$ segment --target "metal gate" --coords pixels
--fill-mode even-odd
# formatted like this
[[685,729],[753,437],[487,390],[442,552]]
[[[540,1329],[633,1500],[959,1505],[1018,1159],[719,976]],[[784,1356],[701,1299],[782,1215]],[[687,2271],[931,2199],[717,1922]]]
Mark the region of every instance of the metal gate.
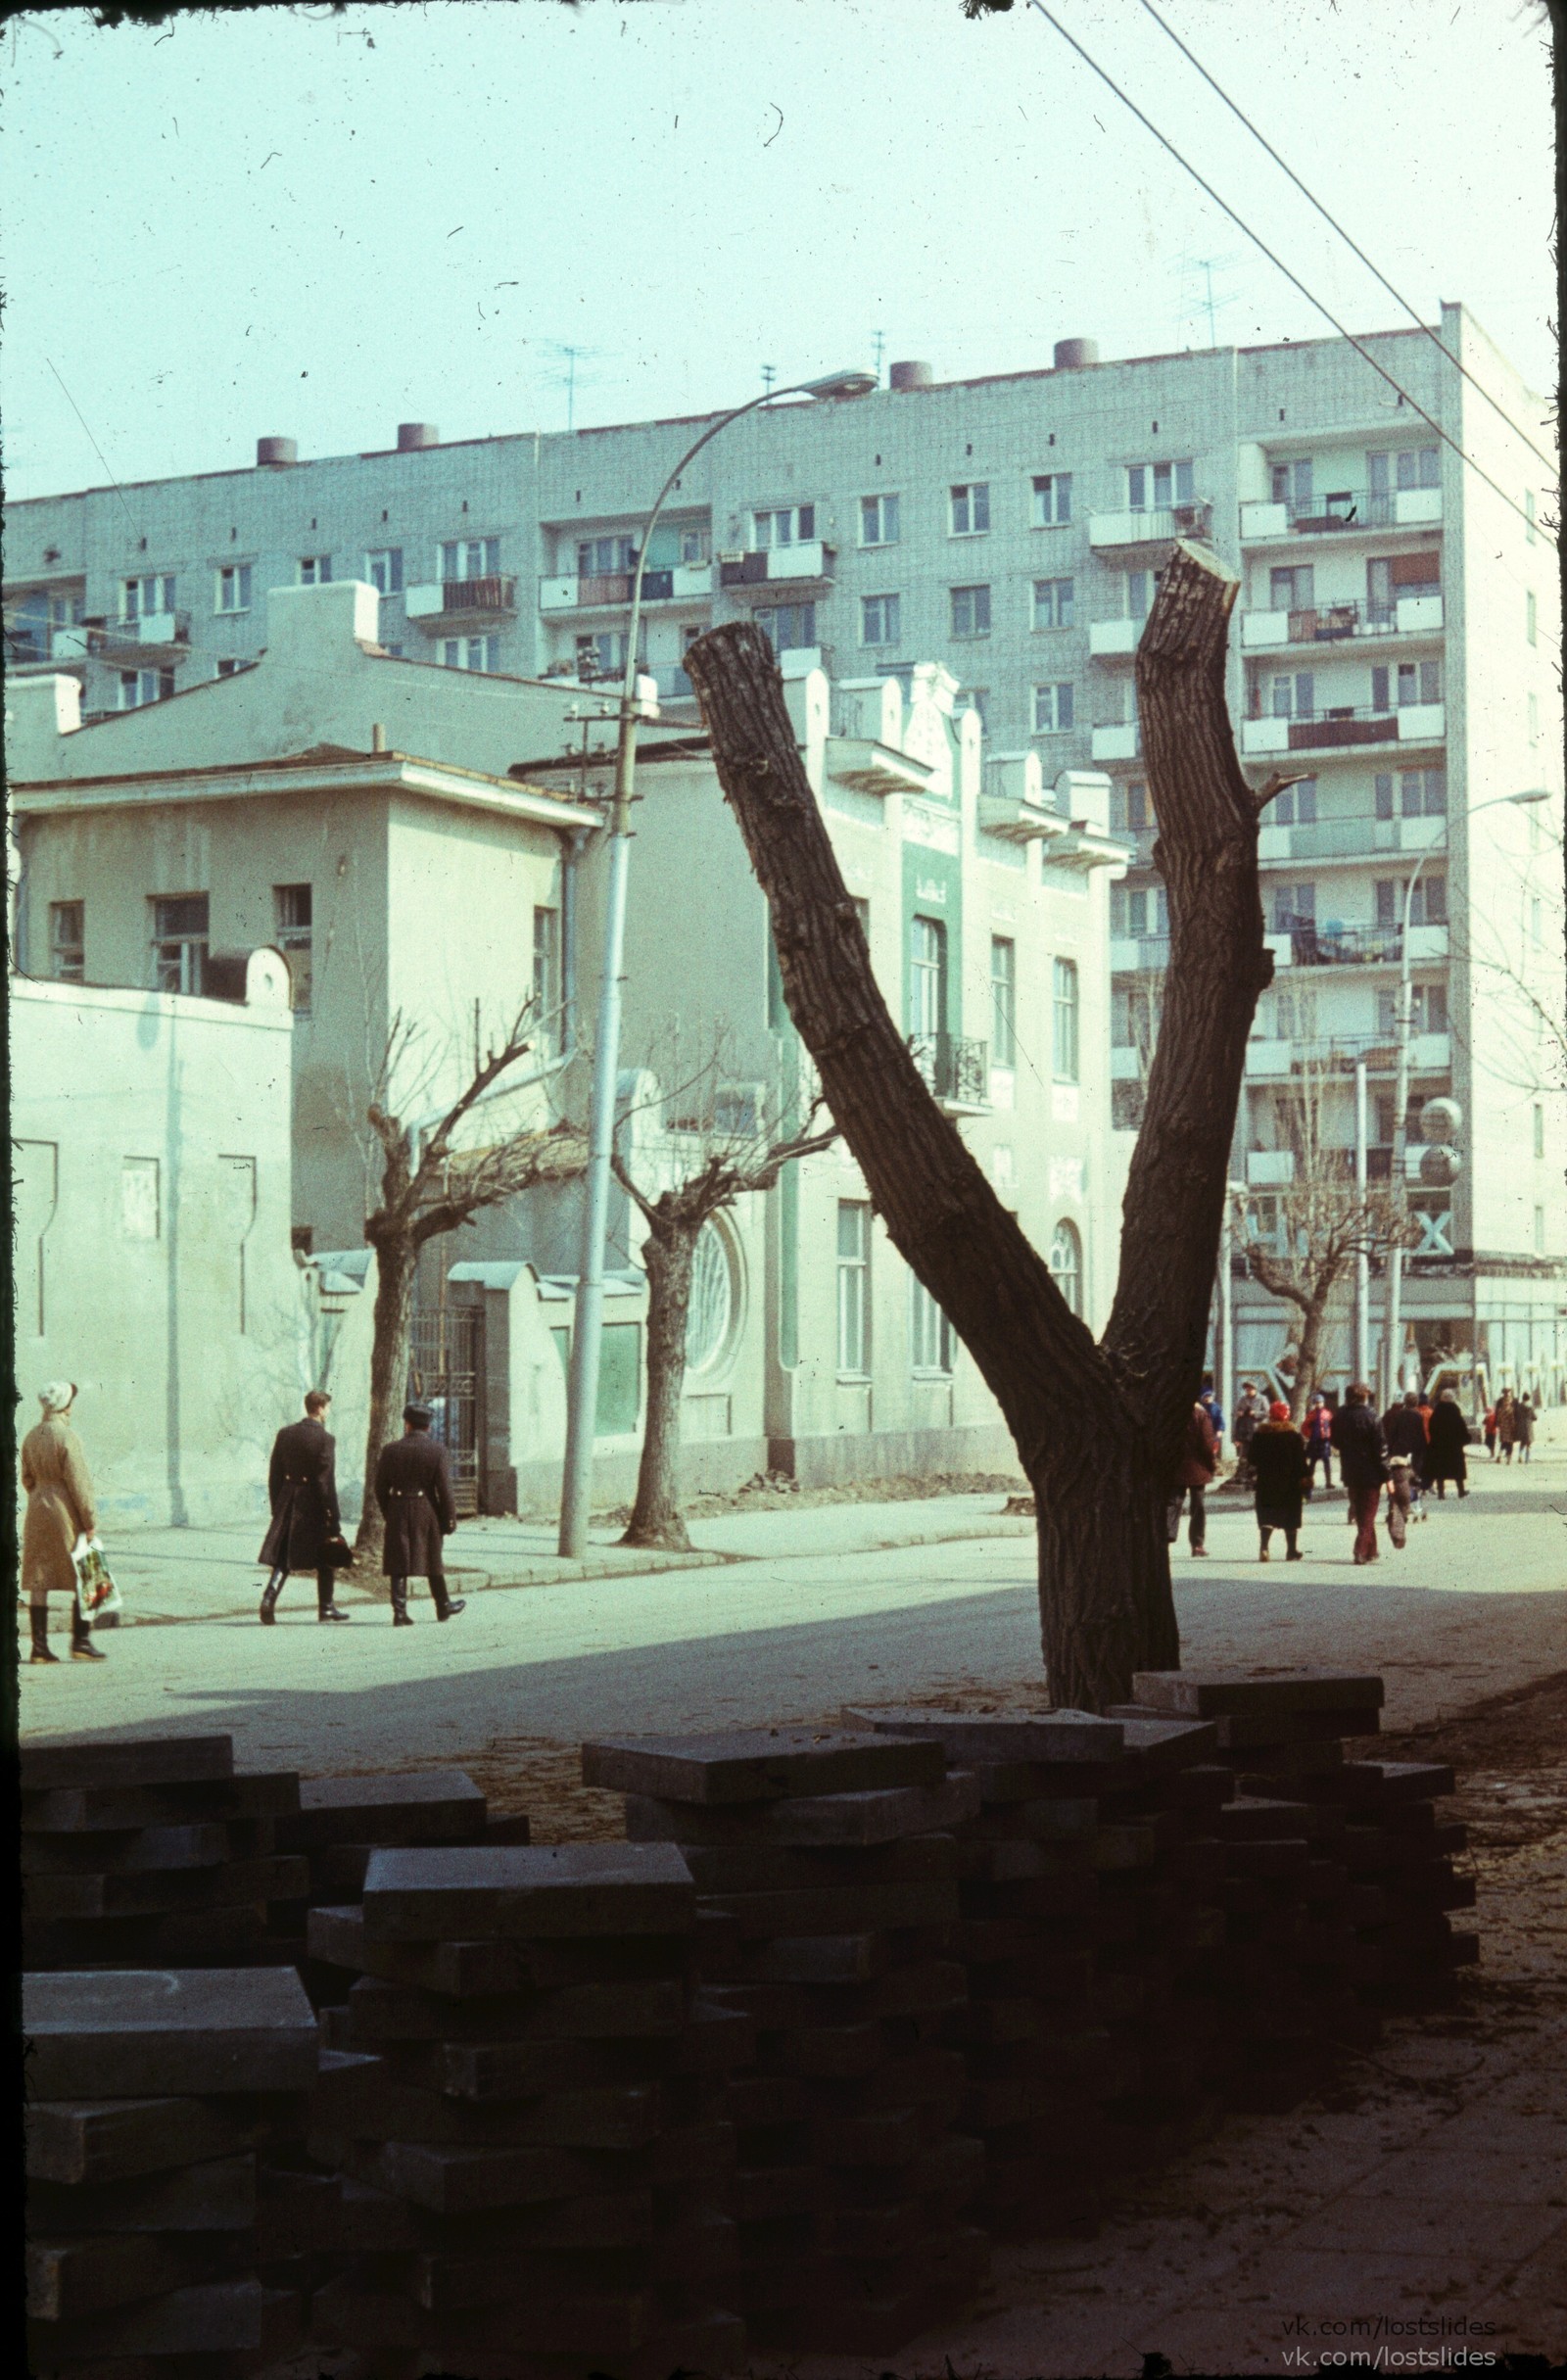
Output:
[[415,1311],[413,1319],[408,1393],[432,1408],[432,1434],[446,1446],[455,1505],[459,1516],[476,1515],[481,1503],[482,1391],[483,1373],[483,1309],[465,1306]]

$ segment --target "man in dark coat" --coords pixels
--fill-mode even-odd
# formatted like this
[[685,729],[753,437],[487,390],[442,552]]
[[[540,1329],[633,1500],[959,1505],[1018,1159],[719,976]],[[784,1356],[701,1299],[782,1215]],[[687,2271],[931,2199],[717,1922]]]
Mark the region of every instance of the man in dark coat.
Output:
[[1420,1415],[1418,1394],[1410,1389],[1383,1414],[1382,1427],[1392,1473],[1392,1491],[1388,1515],[1389,1532],[1396,1548],[1405,1543],[1406,1526],[1423,1484],[1428,1449],[1426,1427]]
[[1467,1425],[1452,1389],[1443,1389],[1429,1424],[1428,1477],[1437,1487],[1439,1499],[1445,1499],[1447,1482],[1450,1479],[1456,1482],[1459,1498],[1467,1497],[1466,1452],[1469,1434]]
[[1353,1558],[1357,1566],[1377,1560],[1376,1523],[1384,1487],[1389,1480],[1390,1468],[1381,1425],[1372,1407],[1370,1388],[1358,1383],[1348,1390],[1346,1401],[1334,1418],[1331,1440],[1341,1458],[1341,1477],[1346,1488],[1356,1529]]
[[341,1524],[335,1478],[335,1439],[327,1432],[322,1418],[331,1401],[327,1393],[313,1389],[305,1399],[306,1418],[280,1429],[275,1439],[269,1466],[268,1490],[272,1518],[258,1558],[271,1567],[259,1613],[262,1624],[273,1625],[278,1598],[289,1572],[315,1569],[320,1622],[345,1622],[352,1616],[334,1605],[334,1570],[327,1554],[328,1543],[340,1536]]
[[1183,1498],[1190,1495],[1189,1547],[1192,1556],[1199,1558],[1206,1556],[1206,1490],[1211,1486],[1217,1466],[1218,1439],[1209,1407],[1201,1401],[1195,1404],[1187,1424],[1183,1450],[1173,1494],[1166,1504],[1166,1535],[1171,1546],[1177,1542]]
[[457,1526],[446,1451],[430,1434],[432,1415],[428,1406],[411,1403],[404,1408],[404,1436],[381,1451],[373,1489],[385,1525],[383,1571],[389,1578],[395,1627],[412,1624],[406,1601],[409,1577],[427,1577],[438,1620],[444,1622],[465,1608],[465,1599],[449,1596],[444,1568],[444,1539]]

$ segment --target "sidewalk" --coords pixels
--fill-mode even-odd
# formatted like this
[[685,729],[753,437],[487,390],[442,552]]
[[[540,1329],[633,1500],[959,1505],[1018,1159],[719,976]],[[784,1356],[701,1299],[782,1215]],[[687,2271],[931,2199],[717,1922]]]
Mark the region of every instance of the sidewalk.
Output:
[[[691,1523],[692,1552],[672,1552],[624,1547],[610,1529],[590,1530],[590,1551],[577,1561],[557,1555],[555,1523],[486,1516],[462,1522],[451,1546],[450,1581],[458,1594],[700,1569],[728,1562],[836,1555],[844,1557],[990,1537],[1032,1537],[1032,1521],[1003,1514],[1001,1494],[981,1494],[880,1504],[861,1502],[724,1514]],[[231,1529],[146,1529],[116,1538],[106,1550],[126,1604],[124,1626],[253,1617],[265,1574],[256,1555],[261,1524],[254,1522]],[[385,1584],[344,1580],[336,1597],[345,1609],[385,1604]],[[313,1589],[303,1577],[285,1591],[284,1605],[309,1599]]]

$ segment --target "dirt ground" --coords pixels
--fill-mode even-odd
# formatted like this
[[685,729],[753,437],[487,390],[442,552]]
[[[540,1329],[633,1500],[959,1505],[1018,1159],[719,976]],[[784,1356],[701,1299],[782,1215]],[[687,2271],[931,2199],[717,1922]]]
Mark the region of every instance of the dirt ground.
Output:
[[[734,1492],[698,1494],[682,1499],[682,1509],[688,1521],[711,1518],[734,1512],[787,1510],[850,1503],[914,1501],[962,1495],[996,1494],[1012,1497],[1026,1486],[1021,1473],[928,1473],[859,1479],[815,1488],[804,1487],[784,1473],[760,1473]],[[630,1504],[594,1511],[594,1522],[606,1526],[626,1526],[631,1518]]]

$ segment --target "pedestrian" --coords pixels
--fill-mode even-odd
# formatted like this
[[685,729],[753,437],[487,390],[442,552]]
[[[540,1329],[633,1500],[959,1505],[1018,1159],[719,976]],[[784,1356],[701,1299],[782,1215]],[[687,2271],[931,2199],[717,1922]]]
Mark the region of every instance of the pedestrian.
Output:
[[1205,1374],[1199,1400],[1209,1419],[1216,1441],[1222,1440],[1226,1426],[1226,1417],[1218,1399],[1211,1374]]
[[1382,1426],[1392,1475],[1389,1483],[1388,1527],[1395,1547],[1404,1546],[1408,1520],[1413,1516],[1420,1491],[1428,1445],[1415,1392],[1409,1390],[1383,1415]]
[[1495,1404],[1485,1411],[1483,1426],[1484,1439],[1489,1459],[1493,1461],[1496,1460],[1496,1419]]
[[[1439,1499],[1445,1499],[1448,1480],[1455,1481],[1460,1499],[1467,1496],[1466,1450],[1469,1435],[1468,1428],[1451,1388],[1444,1388],[1432,1415],[1429,1432],[1428,1476],[1437,1486]],[[1498,1425],[1501,1417],[1498,1403]]]
[[1306,1415],[1304,1434],[1307,1462],[1305,1496],[1310,1499],[1317,1463],[1322,1467],[1324,1487],[1331,1492],[1333,1484],[1332,1467],[1331,1410],[1321,1393],[1313,1393]]
[[373,1488],[385,1525],[383,1571],[389,1577],[394,1626],[412,1625],[407,1605],[407,1584],[410,1577],[426,1577],[439,1621],[444,1622],[465,1609],[465,1598],[451,1598],[446,1583],[443,1541],[457,1525],[445,1448],[431,1436],[432,1413],[429,1406],[412,1402],[404,1408],[404,1436],[381,1450]]
[[1270,1538],[1275,1527],[1284,1529],[1288,1561],[1304,1559],[1298,1544],[1306,1475],[1306,1450],[1304,1436],[1291,1424],[1288,1405],[1274,1401],[1252,1434],[1250,1459],[1256,1480],[1255,1506],[1259,1532],[1259,1561],[1268,1562]]
[[1503,1389],[1496,1404],[1496,1458],[1510,1464],[1512,1460],[1516,1431],[1516,1403],[1512,1389]]
[[73,1552],[80,1539],[92,1539],[96,1529],[94,1490],[86,1460],[71,1420],[76,1384],[55,1380],[37,1393],[43,1416],[24,1439],[20,1452],[22,1483],[27,1499],[23,1535],[21,1585],[29,1606],[30,1663],[58,1664],[47,1643],[48,1596],[53,1592],[71,1595],[71,1659],[104,1660],[103,1650],[93,1644],[90,1626],[80,1607]]
[[1356,1567],[1378,1560],[1376,1523],[1383,1491],[1391,1473],[1381,1424],[1371,1406],[1371,1390],[1363,1384],[1352,1384],[1333,1424],[1333,1442],[1340,1454],[1341,1470],[1356,1531],[1353,1558]]
[[1521,1463],[1528,1463],[1531,1457],[1535,1421],[1535,1407],[1530,1397],[1526,1394],[1517,1403],[1514,1425],[1514,1441]]
[[1253,1382],[1245,1381],[1234,1414],[1232,1429],[1237,1457],[1237,1475],[1244,1482],[1249,1478],[1251,1470],[1251,1445],[1255,1432],[1265,1417],[1264,1408]]
[[324,1417],[331,1401],[327,1392],[312,1389],[305,1398],[305,1418],[281,1428],[275,1438],[269,1465],[268,1486],[271,1521],[257,1558],[270,1569],[259,1613],[261,1624],[274,1625],[276,1605],[290,1572],[315,1570],[319,1622],[346,1622],[352,1616],[335,1606],[335,1573],[328,1548],[342,1536],[335,1473],[335,1441],[325,1428]]
[[1212,1481],[1217,1463],[1218,1438],[1209,1409],[1201,1400],[1194,1404],[1187,1424],[1176,1492],[1166,1506],[1166,1531],[1169,1544],[1177,1543],[1183,1498],[1190,1498],[1189,1549],[1192,1557],[1206,1557],[1206,1491]]

